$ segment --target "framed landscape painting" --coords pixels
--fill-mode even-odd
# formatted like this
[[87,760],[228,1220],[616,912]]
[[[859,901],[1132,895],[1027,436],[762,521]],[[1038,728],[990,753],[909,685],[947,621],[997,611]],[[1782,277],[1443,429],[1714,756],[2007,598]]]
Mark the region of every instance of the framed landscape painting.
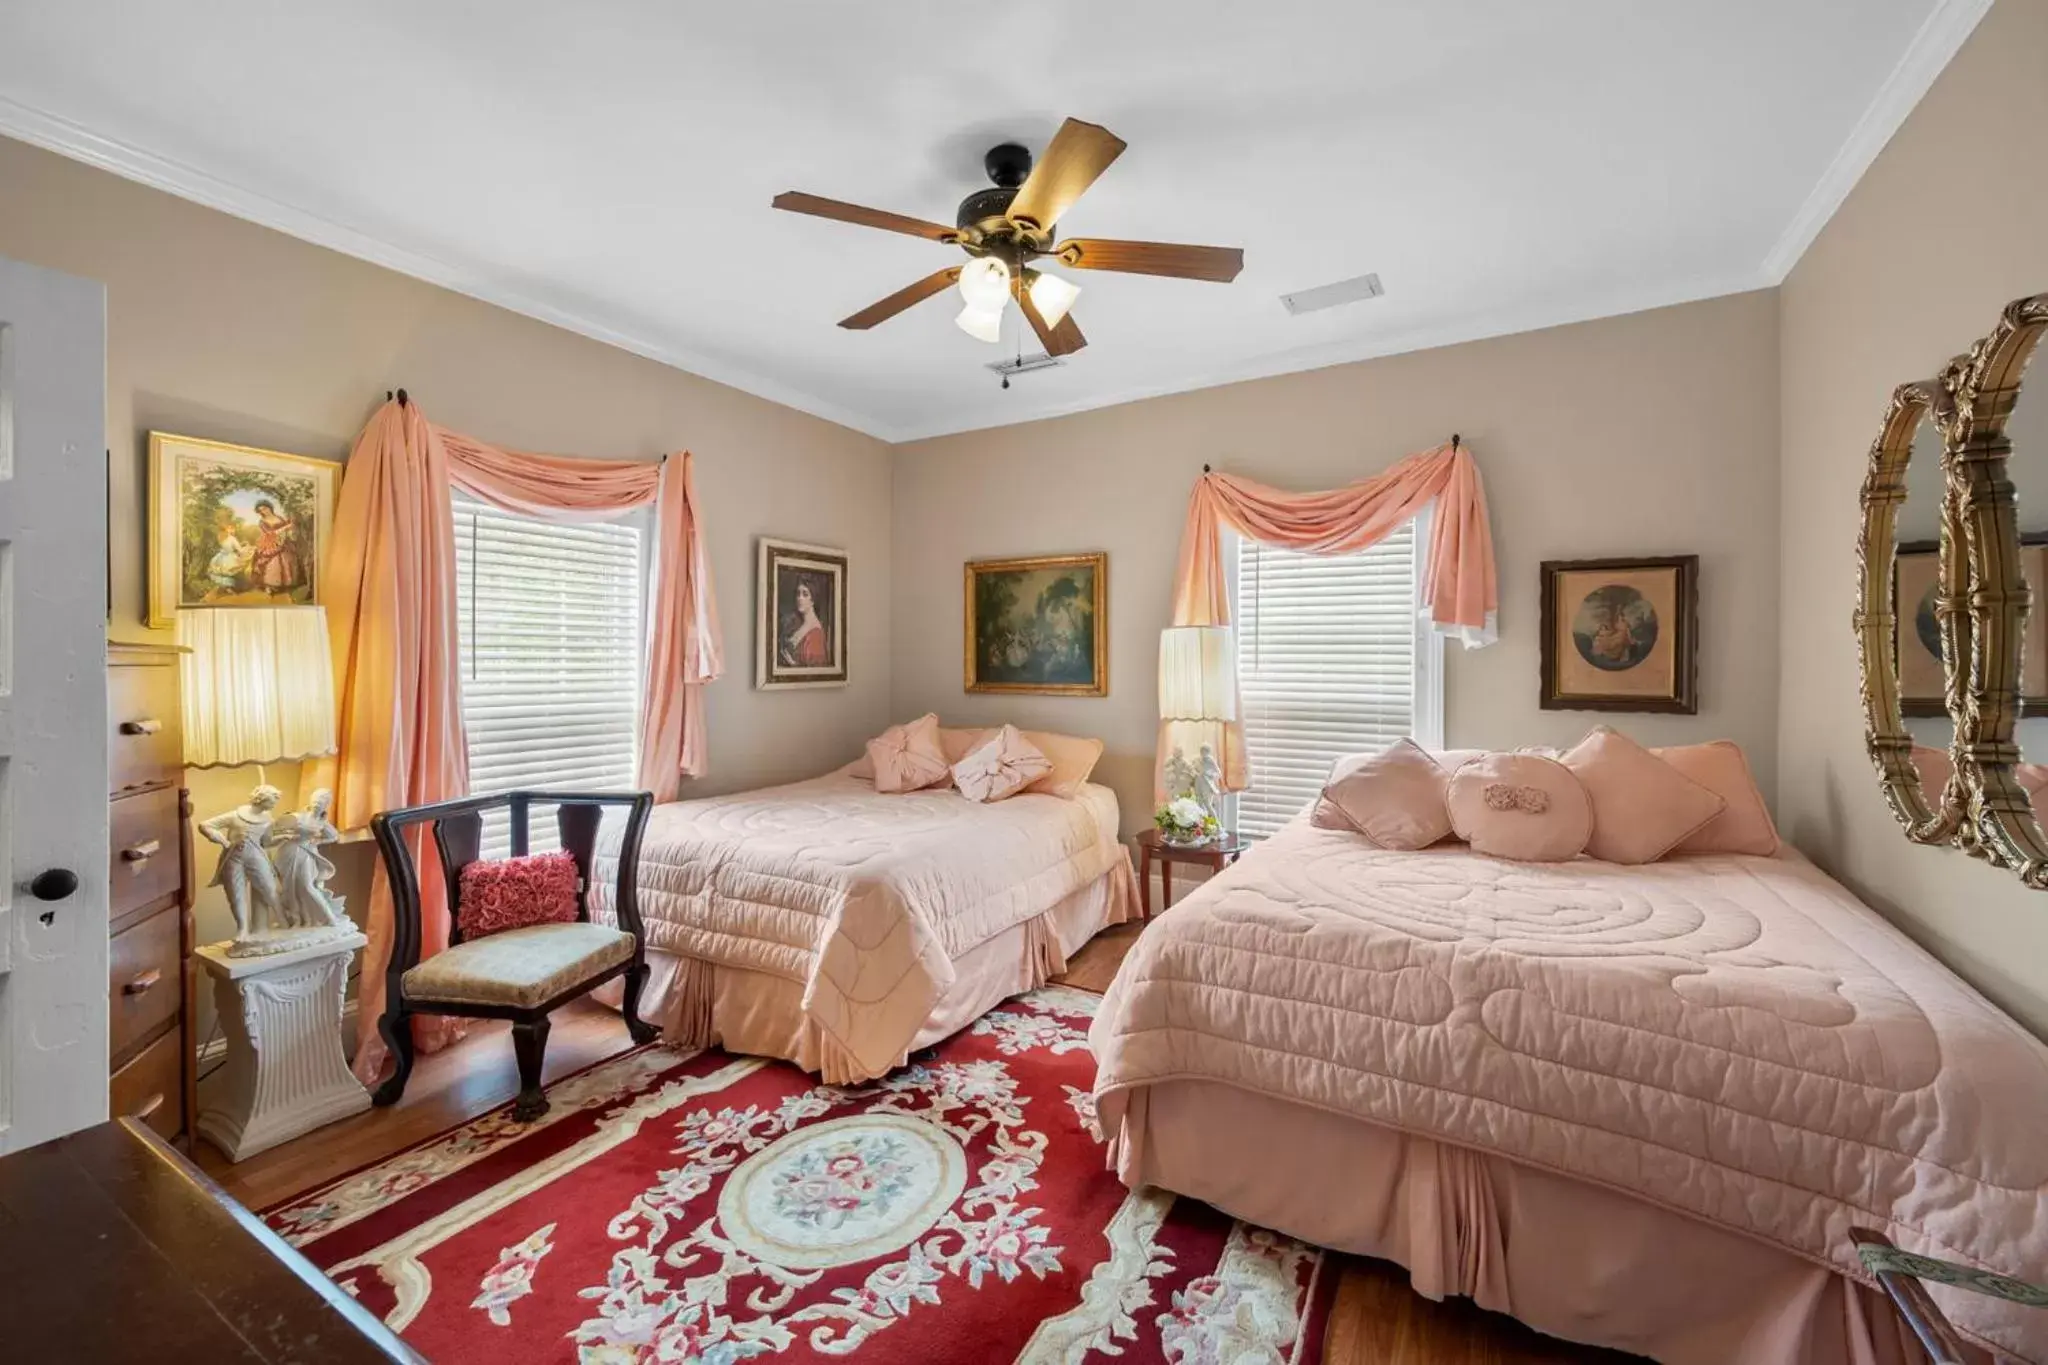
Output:
[[1541,705],[1542,709],[1697,714],[1697,555],[1651,558],[1544,562],[1541,566]]
[[762,537],[758,543],[756,689],[769,690],[844,686],[847,682],[847,556],[842,550]]
[[148,623],[155,628],[172,626],[177,610],[193,608],[309,605],[317,602],[318,577],[330,535],[341,466],[333,462],[152,431],[148,445],[150,496]]
[[1108,695],[1107,608],[1107,554],[1089,554],[970,562],[965,566],[964,685],[968,692],[1098,696]]

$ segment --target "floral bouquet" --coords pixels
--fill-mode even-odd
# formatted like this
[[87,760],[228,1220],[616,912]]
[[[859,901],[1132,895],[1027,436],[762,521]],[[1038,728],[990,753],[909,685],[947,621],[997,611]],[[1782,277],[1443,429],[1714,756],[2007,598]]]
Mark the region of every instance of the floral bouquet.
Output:
[[1159,807],[1155,813],[1155,824],[1167,842],[1184,845],[1201,843],[1216,837],[1221,833],[1220,822],[1195,797],[1183,795]]

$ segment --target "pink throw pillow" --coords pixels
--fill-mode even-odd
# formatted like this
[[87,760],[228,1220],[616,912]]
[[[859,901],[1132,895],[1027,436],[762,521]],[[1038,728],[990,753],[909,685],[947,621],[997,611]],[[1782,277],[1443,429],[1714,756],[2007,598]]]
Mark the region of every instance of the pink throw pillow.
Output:
[[459,880],[456,920],[464,939],[476,939],[517,927],[576,920],[578,871],[574,857],[566,851],[474,862],[463,867]]
[[915,791],[949,779],[951,771],[939,742],[937,716],[933,713],[928,713],[914,721],[892,727],[866,745],[866,755],[873,767],[876,792],[901,793]]
[[[1357,826],[1327,794],[1330,788],[1347,776],[1377,758],[1376,753],[1342,756],[1334,762],[1324,788],[1311,810],[1309,823],[1317,828],[1355,832]],[[1425,751],[1447,778],[1465,762],[1484,755],[1484,750]]]
[[1592,804],[1584,787],[1572,771],[1556,760],[1528,754],[1489,753],[1465,762],[1450,776],[1446,800],[1454,832],[1480,854],[1523,862],[1560,862],[1572,859],[1585,849],[1594,827]]
[[1781,841],[1740,746],[1725,739],[1700,744],[1652,749],[1651,753],[1697,784],[1722,797],[1725,810],[1670,851],[1677,853],[1729,853],[1768,857],[1776,855]]
[[1377,847],[1390,850],[1417,850],[1448,837],[1453,832],[1447,802],[1449,776],[1431,755],[1409,739],[1403,739],[1325,785],[1318,808],[1326,803],[1347,821],[1347,825]]
[[938,732],[942,750],[949,764],[957,764],[970,753],[979,748],[997,735],[998,728],[950,728],[942,726]]
[[1560,760],[1583,784],[1591,800],[1595,824],[1586,851],[1595,859],[1632,866],[1656,861],[1721,815],[1727,804],[1721,796],[1689,778],[1633,740],[1606,726],[1597,726]]
[[1027,786],[1052,770],[1052,763],[1013,726],[1005,724],[993,738],[961,759],[951,770],[955,784],[964,796],[976,802],[992,803],[1022,792]]
[[1069,798],[1076,797],[1087,781],[1105,749],[1101,739],[1072,736],[1054,732],[1020,731],[1021,735],[1043,754],[1051,763],[1051,771],[1028,786],[1027,791]]

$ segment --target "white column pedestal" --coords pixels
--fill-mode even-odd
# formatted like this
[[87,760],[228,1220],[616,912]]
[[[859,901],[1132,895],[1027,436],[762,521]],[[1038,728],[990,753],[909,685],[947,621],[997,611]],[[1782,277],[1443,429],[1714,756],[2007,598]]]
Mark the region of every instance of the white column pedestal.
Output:
[[216,1010],[227,1040],[227,1060],[200,1087],[198,1131],[236,1162],[324,1125],[370,1108],[370,1096],[349,1070],[343,1050],[340,1025],[349,960],[367,939],[355,933],[298,950],[254,957],[229,957],[226,943],[198,948],[197,957],[214,979]]

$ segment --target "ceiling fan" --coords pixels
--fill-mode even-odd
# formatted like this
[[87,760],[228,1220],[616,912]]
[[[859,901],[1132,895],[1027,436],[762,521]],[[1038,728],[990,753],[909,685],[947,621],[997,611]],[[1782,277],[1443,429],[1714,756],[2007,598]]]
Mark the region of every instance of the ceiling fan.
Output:
[[1128,145],[1102,127],[1067,118],[1035,165],[1026,147],[1006,142],[987,151],[983,164],[995,187],[970,193],[959,206],[954,227],[794,191],[776,196],[773,207],[916,236],[964,249],[971,260],[937,271],[840,321],[843,328],[863,331],[956,284],[966,303],[955,323],[976,339],[998,344],[1003,310],[1012,298],[1050,356],[1066,356],[1087,344],[1070,311],[1079,286],[1033,264],[1044,259],[1077,269],[1133,273],[1228,283],[1240,273],[1242,249],[1075,237],[1055,243],[1056,226],[1065,213]]

